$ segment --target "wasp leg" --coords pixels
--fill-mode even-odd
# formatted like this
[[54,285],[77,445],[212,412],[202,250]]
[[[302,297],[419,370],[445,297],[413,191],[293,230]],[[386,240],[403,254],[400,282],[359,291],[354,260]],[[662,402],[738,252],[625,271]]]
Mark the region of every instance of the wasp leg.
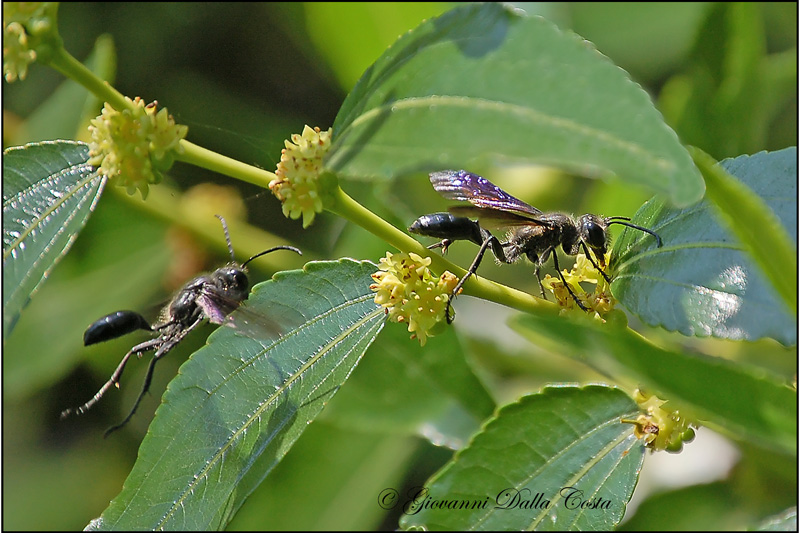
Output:
[[606,282],[610,284],[611,280],[607,274],[604,271],[597,263],[593,257],[585,243],[581,243],[585,253],[586,257],[590,260],[593,265],[601,274],[604,278]]
[[480,247],[479,251],[465,275],[461,278],[448,299],[445,311],[446,320],[448,324],[452,323],[454,317],[450,314],[452,303],[464,284],[470,276],[475,275],[478,268],[488,247],[491,245],[494,249],[500,246],[496,238],[487,231],[486,231],[484,240]]
[[130,357],[135,354],[140,358],[142,353],[146,352],[154,348],[161,342],[161,338],[155,338],[142,343],[132,348],[123,358],[118,366],[115,370],[110,378],[98,391],[92,398],[80,407],[63,410],[60,416],[62,420],[73,413],[79,414],[83,414],[99,401],[104,394],[113,386],[118,386],[121,376]]
[[433,244],[428,246],[427,248],[430,249],[442,248],[442,255],[446,255],[447,251],[449,247],[454,241],[450,239],[444,239],[438,243]]
[[186,337],[186,335],[202,322],[203,318],[202,316],[188,327],[182,330],[172,338],[163,339],[163,337],[154,340],[161,340],[162,343],[156,351],[148,367],[142,388],[132,408],[127,416],[119,423],[108,428],[104,434],[104,438],[106,438],[115,431],[121,428],[132,418],[145,394],[149,391],[156,362],[170,351]]
[[546,300],[548,300],[547,299],[543,286],[541,278],[540,269],[541,271],[541,264],[537,262],[536,265],[534,273],[537,278],[540,289],[541,297]]
[[588,309],[583,305],[575,294],[570,286],[567,282],[558,264],[557,255],[553,249],[553,259],[555,267],[562,281],[570,294],[580,309],[588,313]]

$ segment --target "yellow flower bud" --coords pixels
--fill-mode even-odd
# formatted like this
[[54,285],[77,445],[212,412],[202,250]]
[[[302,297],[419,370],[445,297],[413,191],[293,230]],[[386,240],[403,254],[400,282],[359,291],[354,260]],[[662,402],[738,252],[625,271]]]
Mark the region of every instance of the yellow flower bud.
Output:
[[107,102],[104,106],[101,115],[91,121],[90,130],[92,135],[89,163],[98,168],[99,172],[113,181],[115,185],[127,187],[129,194],[139,190],[145,199],[150,184],[160,183],[164,173],[173,165],[174,155],[182,150],[180,142],[187,135],[188,127],[176,124],[172,116],[164,108],[157,112],[157,101],[147,105],[138,96],[132,101],[126,97],[133,107],[118,111]]
[[423,347],[428,339],[437,330],[436,326],[445,319],[445,310],[452,291],[458,283],[458,278],[447,270],[439,277],[435,277],[428,268],[432,259],[422,257],[414,253],[400,253],[394,254],[387,252],[386,257],[380,260],[380,270],[371,276],[375,282],[369,287],[376,293],[375,303],[385,307],[389,320],[408,324],[408,331],[412,333],[412,338],[417,338]]
[[316,214],[322,211],[323,203],[320,195],[318,178],[322,168],[322,161],[331,144],[332,129],[323,132],[317,127],[312,129],[306,125],[302,134],[293,134],[290,141],[286,141],[276,172],[277,178],[270,182],[269,188],[282,203],[282,212],[287,218],[298,219],[302,215],[304,229],[313,222]]
[[634,393],[633,397],[643,411],[635,420],[623,420],[623,422],[634,424],[634,435],[645,442],[645,446],[654,451],[664,450],[674,453],[679,452],[685,443],[691,442],[694,437],[694,431],[691,426],[696,424],[681,414],[676,409],[672,409],[666,401],[637,389]]

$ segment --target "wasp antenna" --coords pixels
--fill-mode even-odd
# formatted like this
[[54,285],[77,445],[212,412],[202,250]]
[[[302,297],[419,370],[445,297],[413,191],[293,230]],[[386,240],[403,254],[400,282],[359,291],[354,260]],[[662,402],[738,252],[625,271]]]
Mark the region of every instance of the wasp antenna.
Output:
[[243,269],[248,263],[257,258],[277,250],[289,250],[294,252],[298,254],[298,255],[302,255],[302,251],[297,248],[292,246],[277,246],[259,253],[251,257],[241,265]]
[[607,221],[607,225],[618,224],[633,228],[649,234],[653,236],[656,239],[658,248],[663,246],[662,240],[659,235],[650,229],[627,222],[622,221],[616,219],[625,219],[625,217],[610,217],[606,219]]
[[615,220],[622,220],[629,221],[631,220],[630,217],[620,216],[613,216],[611,217],[606,217],[605,221],[606,220],[608,222]]
[[220,220],[222,224],[227,246],[229,250],[231,256],[231,260],[235,262],[235,258],[229,232],[225,219],[221,215],[217,214],[215,216]]

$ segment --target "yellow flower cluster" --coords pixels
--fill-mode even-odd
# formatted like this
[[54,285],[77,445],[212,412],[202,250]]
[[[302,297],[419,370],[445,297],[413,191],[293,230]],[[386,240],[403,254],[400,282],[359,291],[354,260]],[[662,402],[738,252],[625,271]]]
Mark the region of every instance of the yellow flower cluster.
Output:
[[679,414],[678,410],[671,410],[666,401],[637,389],[633,395],[643,412],[633,421],[622,421],[634,424],[634,433],[636,437],[644,440],[645,446],[654,451],[664,450],[675,453],[681,451],[684,443],[690,442],[694,439],[695,433],[690,420]]
[[61,43],[58,35],[56,19],[57,2],[3,2],[3,76],[8,83],[18,80],[24,80],[27,75],[28,66],[37,60],[42,52],[46,57],[53,47]]
[[[564,277],[574,293],[588,310],[596,312],[601,318],[614,308],[616,301],[611,293],[609,285],[601,273],[584,254],[578,254],[574,265],[571,271],[563,271]],[[547,274],[542,282],[543,287],[551,292],[562,309],[570,310],[578,308],[575,302],[560,277],[553,277]],[[580,283],[585,282],[595,285],[595,289],[588,293]],[[610,251],[605,257],[607,265],[610,258]]]
[[100,173],[114,180],[116,185],[127,187],[129,194],[133,194],[138,188],[144,199],[147,195],[149,184],[155,184],[160,182],[165,172],[172,166],[175,154],[183,151],[180,142],[188,132],[187,126],[177,124],[165,108],[157,111],[157,101],[146,105],[139,96],[132,100],[126,98],[133,106],[120,111],[115,110],[110,104],[106,103],[101,115],[91,121],[90,130],[92,135],[89,163],[98,168]]
[[434,276],[429,269],[431,259],[422,257],[414,253],[400,253],[394,254],[387,252],[386,257],[380,260],[380,271],[371,276],[375,282],[370,287],[376,294],[374,302],[384,307],[390,320],[396,322],[408,323],[408,331],[413,333],[411,338],[417,338],[422,346],[426,345],[427,337],[435,335],[435,326],[444,320],[447,301],[458,282],[458,277],[447,271],[438,278]]
[[331,144],[332,129],[322,132],[319,127],[311,128],[306,125],[302,134],[293,134],[290,141],[286,141],[276,172],[277,179],[272,180],[269,185],[270,190],[282,203],[283,214],[288,218],[297,219],[302,215],[304,229],[313,222],[316,214],[322,211],[323,203],[320,195],[318,178],[322,167],[322,159],[329,149]]

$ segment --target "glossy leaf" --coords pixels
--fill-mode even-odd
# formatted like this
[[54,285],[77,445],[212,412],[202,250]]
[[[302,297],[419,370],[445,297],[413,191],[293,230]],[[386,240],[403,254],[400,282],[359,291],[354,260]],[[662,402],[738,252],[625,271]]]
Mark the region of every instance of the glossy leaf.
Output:
[[[707,196],[715,206],[722,221],[739,241],[791,312],[796,316],[797,308],[796,184],[797,170],[797,153],[796,146],[776,152],[768,153],[764,152],[751,156],[742,156],[715,164],[712,158],[693,148],[692,153],[707,183]],[[772,211],[770,205],[751,189],[731,174],[746,176],[752,181],[772,183],[769,194],[778,193],[782,197],[769,199],[776,203],[787,221],[791,221],[791,207],[795,212],[795,236],[791,238],[783,223]],[[794,204],[786,193],[792,193],[791,185],[786,191],[780,187],[793,181],[795,185]]]
[[626,327],[615,327],[581,316],[521,315],[513,318],[511,326],[537,346],[547,347],[587,363],[618,379],[632,380],[654,394],[675,403],[686,416],[726,429],[729,435],[757,443],[762,446],[785,453],[796,453],[797,415],[796,393],[773,376],[765,375],[763,369],[735,363],[725,359],[660,348]]
[[5,150],[3,156],[3,339],[9,335],[22,309],[61,257],[66,253],[96,205],[105,184],[105,179],[98,176],[88,162],[88,149],[87,144],[69,141],[55,141],[30,144]]
[[[706,200],[692,207],[681,209],[670,208],[652,199],[637,213],[636,220],[658,232],[665,244],[661,249],[650,246],[642,253],[639,244],[653,239],[637,231],[627,229],[615,243],[611,270],[617,274],[611,289],[623,305],[650,325],[656,325],[688,335],[713,336],[737,340],[753,340],[765,337],[773,338],[786,345],[795,345],[797,341],[796,319],[735,236],[719,222],[713,206]],[[719,164],[743,182],[770,208],[792,240],[797,241],[797,191],[796,150],[792,148],[772,153],[765,152],[724,161]],[[793,274],[797,267],[790,263],[775,266]],[[769,228],[753,223],[757,231],[770,232]],[[746,206],[742,205],[741,214],[746,219]],[[776,261],[770,255],[763,260]]]
[[250,493],[276,465],[345,380],[382,327],[385,313],[373,303],[374,294],[370,290],[370,274],[378,268],[369,262],[343,261],[310,263],[302,270],[277,273],[272,280],[256,286],[247,303],[248,309],[294,325],[277,340],[255,340],[232,328],[220,328],[209,339],[209,344],[192,356],[169,386],[139,453],[138,459],[121,492],[93,527],[103,529],[163,529],[194,530],[223,529]]
[[757,531],[797,531],[798,527],[797,507],[792,507],[777,515],[767,518],[758,526]]
[[563,32],[545,20],[499,4],[490,3],[462,6],[428,21],[400,38],[363,76],[344,103],[333,126],[335,138],[325,168],[346,177],[385,178],[416,172],[427,172],[449,168],[469,168],[495,161],[555,166],[593,177],[615,174],[627,181],[667,194],[676,204],[685,205],[701,198],[704,187],[699,174],[674,132],[665,124],[645,91],[579,36]]
[[519,402],[504,406],[453,460],[429,480],[424,487],[399,496],[405,515],[401,521],[401,527],[422,527],[426,529],[463,530],[469,529],[488,530],[610,530],[621,520],[638,478],[644,455],[644,447],[633,435],[633,425],[622,423],[621,419],[635,417],[638,409],[633,400],[620,390],[602,386],[572,387],[547,387],[540,393],[523,397]]

